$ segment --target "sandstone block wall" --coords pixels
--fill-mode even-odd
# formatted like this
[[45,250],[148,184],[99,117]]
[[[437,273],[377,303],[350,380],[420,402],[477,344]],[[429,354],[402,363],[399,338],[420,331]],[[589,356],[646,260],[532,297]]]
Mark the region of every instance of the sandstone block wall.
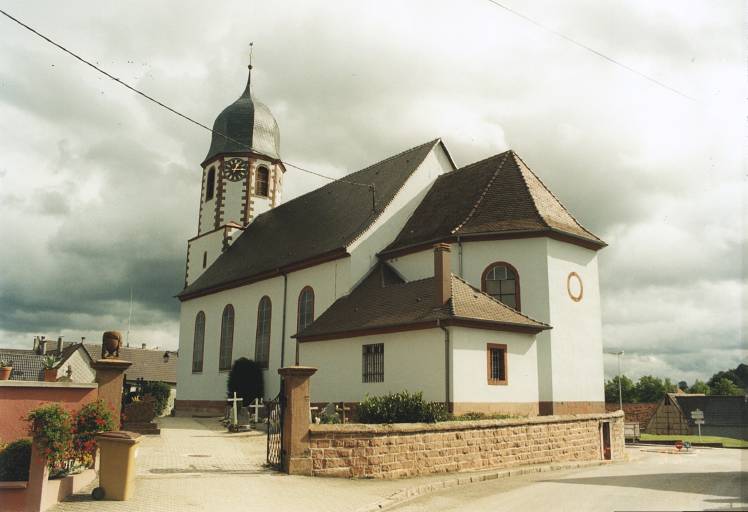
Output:
[[609,421],[611,432],[611,459],[620,461],[624,456],[623,414],[619,412],[614,413],[561,416],[546,416],[522,419],[416,424],[374,425],[355,424],[310,426],[310,454],[312,461],[312,475],[325,476],[391,479],[429,474],[479,470],[570,461],[603,460],[601,424]]

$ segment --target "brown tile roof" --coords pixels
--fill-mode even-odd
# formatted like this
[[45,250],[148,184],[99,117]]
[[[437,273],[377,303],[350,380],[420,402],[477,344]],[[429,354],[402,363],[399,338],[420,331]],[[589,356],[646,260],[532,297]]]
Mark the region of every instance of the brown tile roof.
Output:
[[[126,379],[129,381],[141,378],[147,381],[160,381],[172,384],[176,384],[176,377],[178,357],[177,352],[172,351],[168,351],[170,355],[168,362],[164,363],[163,356],[166,350],[147,349],[128,347],[121,347],[119,355],[121,359],[132,362],[132,366],[125,372]],[[84,346],[87,351],[94,361],[101,358],[101,345],[85,343]]]
[[[258,216],[232,245],[195,281],[177,295],[183,300],[222,289],[243,284],[264,276],[277,275],[280,269],[292,267],[305,261],[326,256],[345,256],[347,246],[358,238],[380,215],[409,177],[418,167],[434,147],[442,142],[437,139],[405,151],[296,198]],[[372,210],[372,195],[369,187],[349,184],[348,181],[375,186],[376,210]]]
[[456,171],[440,176],[397,237],[382,253],[384,255],[435,242],[453,240],[457,235],[466,238],[482,235],[520,236],[537,235],[560,236],[592,248],[601,248],[606,245],[602,240],[580,225],[562,204],[516,154],[510,150],[464,167]]
[[551,328],[546,324],[532,319],[495,300],[452,274],[451,285],[452,297],[448,303],[441,307],[435,307],[436,286],[433,277],[405,283],[387,264],[379,264],[348,296],[340,298],[316,320],[300,334],[295,335],[301,342],[322,339],[330,339],[366,335],[372,331],[385,330],[392,332],[417,328],[437,327],[437,320],[440,325],[469,325],[491,329],[537,332]]

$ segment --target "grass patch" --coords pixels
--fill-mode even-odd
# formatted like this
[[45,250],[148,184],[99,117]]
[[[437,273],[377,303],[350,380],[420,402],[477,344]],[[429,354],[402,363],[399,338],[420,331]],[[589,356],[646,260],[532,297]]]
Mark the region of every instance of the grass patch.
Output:
[[672,441],[674,442],[678,440],[687,441],[693,443],[701,442],[708,443],[720,443],[727,448],[748,448],[748,441],[738,439],[715,436],[702,436],[700,439],[698,435],[659,435],[642,433],[640,437],[640,441]]

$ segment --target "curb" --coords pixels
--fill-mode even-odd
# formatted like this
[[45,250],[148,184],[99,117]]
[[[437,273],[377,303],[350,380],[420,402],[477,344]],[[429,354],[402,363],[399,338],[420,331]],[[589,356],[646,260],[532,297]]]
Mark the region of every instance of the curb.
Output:
[[414,499],[449,488],[515,476],[570,469],[578,469],[611,464],[610,461],[595,460],[578,462],[553,464],[536,466],[525,466],[502,470],[477,473],[461,476],[403,489],[391,495],[376,502],[357,509],[355,512],[370,512],[381,511]]

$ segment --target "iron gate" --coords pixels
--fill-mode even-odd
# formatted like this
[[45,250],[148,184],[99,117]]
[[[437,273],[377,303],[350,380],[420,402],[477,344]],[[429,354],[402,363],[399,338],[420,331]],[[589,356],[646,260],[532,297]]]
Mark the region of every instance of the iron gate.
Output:
[[272,400],[266,404],[268,412],[267,417],[267,464],[279,470],[282,466],[283,460],[282,446],[283,414],[283,383],[281,380],[281,389],[278,395]]

